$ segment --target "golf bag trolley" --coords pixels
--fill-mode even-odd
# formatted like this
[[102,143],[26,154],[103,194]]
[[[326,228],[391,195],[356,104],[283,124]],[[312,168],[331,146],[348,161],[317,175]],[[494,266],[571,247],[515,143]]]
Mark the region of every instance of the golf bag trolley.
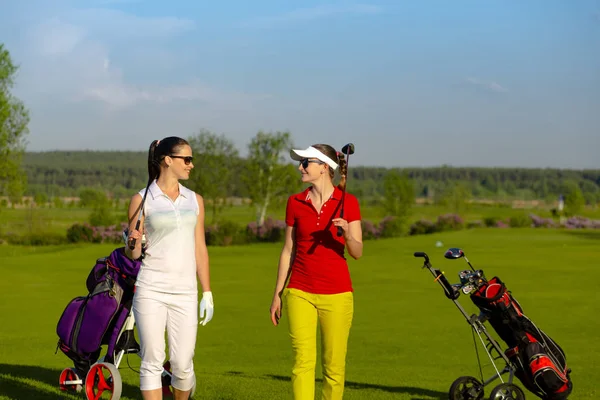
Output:
[[[523,312],[521,307],[501,280],[496,276],[488,280],[485,276],[483,270],[475,270],[460,248],[451,248],[443,255],[448,259],[464,258],[471,269],[458,272],[460,283],[450,284],[443,272],[439,269],[432,267],[427,254],[423,252],[414,252],[415,257],[424,258],[423,268],[427,268],[442,287],[447,298],[452,300],[471,327],[481,376],[481,380],[471,376],[461,376],[450,385],[449,400],[475,400],[484,399],[484,388],[498,379],[502,382],[493,387],[488,398],[492,400],[525,400],[525,394],[520,387],[513,383],[514,376],[530,391],[542,400],[566,400],[572,390],[571,371],[567,366],[566,357],[560,346],[534,324]],[[475,333],[488,355],[495,372],[493,376],[484,381]],[[462,293],[469,296],[480,311],[479,315],[469,315],[457,300]],[[508,348],[503,351],[500,345],[490,334],[486,328],[485,322],[489,323]],[[495,363],[500,360],[506,365],[500,370]],[[508,374],[506,381],[502,377]]]
[[[119,367],[126,354],[138,354],[140,349],[134,334],[135,322],[132,307],[135,280],[142,261],[129,259],[125,254],[123,247],[113,250],[109,256],[98,259],[90,272],[86,281],[88,295],[76,297],[68,303],[57,324],[58,343],[57,348],[73,361],[73,366],[62,371],[59,378],[59,386],[62,391],[83,391],[88,400],[108,399],[119,400],[122,392],[122,383]],[[164,396],[170,396],[171,371],[168,360],[163,366],[162,383]],[[105,356],[100,357],[102,346],[106,346]]]

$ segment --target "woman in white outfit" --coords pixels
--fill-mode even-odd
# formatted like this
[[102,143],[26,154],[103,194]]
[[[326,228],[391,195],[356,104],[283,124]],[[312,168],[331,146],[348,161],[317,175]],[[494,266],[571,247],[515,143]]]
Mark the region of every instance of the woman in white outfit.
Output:
[[[129,209],[130,223],[128,241],[135,239],[135,247],[126,246],[127,255],[133,259],[142,258],[142,266],[137,278],[133,306],[133,311],[138,330],[141,350],[140,389],[145,400],[162,399],[162,387],[161,376],[166,355],[164,334],[166,328],[169,347],[169,360],[171,365],[173,394],[175,400],[188,399],[195,384],[193,362],[198,322],[203,326],[212,319],[214,307],[210,286],[209,261],[204,232],[204,206],[202,197],[179,183],[179,180],[187,180],[193,165],[192,149],[186,140],[176,137],[170,137],[157,141],[152,141],[148,158],[149,186],[138,231],[135,228],[145,190],[140,191],[132,197]],[[196,275],[200,282],[203,293],[198,312],[198,291]],[[142,237],[146,238],[142,257]]]

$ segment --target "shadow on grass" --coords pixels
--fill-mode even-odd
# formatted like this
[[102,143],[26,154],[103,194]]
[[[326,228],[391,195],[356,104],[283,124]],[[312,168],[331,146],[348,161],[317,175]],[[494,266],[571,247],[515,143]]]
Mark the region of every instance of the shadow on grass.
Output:
[[[76,399],[86,398],[82,393],[68,392],[60,392],[62,395],[56,395],[59,390],[59,378],[62,370],[46,368],[38,366],[26,365],[22,365],[0,364],[0,397],[5,396],[11,399],[57,400],[57,398]],[[123,383],[123,396],[132,397],[139,395],[139,388],[131,385]],[[48,386],[56,389],[52,390]]]
[[[406,394],[410,395],[412,400],[430,400],[435,399],[444,400],[448,398],[448,393],[424,388],[404,386],[392,386],[366,383],[349,381],[346,381],[345,386],[346,388],[356,390],[362,390],[366,389],[371,390],[378,390],[390,393]],[[269,374],[258,377],[260,378],[291,382],[291,378],[287,376]],[[252,377],[242,372],[236,371],[229,371],[228,375]],[[316,382],[322,382],[322,379],[318,378],[317,377]]]
[[600,230],[593,231],[589,230],[580,231],[574,230],[565,230],[564,232],[570,235],[578,237],[583,239],[596,240],[600,240]]

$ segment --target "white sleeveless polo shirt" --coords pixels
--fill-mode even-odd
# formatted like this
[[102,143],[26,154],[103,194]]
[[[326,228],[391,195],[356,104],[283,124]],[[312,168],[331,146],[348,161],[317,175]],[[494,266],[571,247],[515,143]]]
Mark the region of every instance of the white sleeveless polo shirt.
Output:
[[[179,195],[175,201],[169,198],[158,186],[155,179],[150,185],[144,206],[144,232],[146,240],[145,256],[142,261],[142,265],[136,281],[136,286],[166,293],[177,293],[188,294],[197,293],[196,265],[195,252],[195,231],[199,209],[196,194],[179,183]],[[145,188],[139,192],[143,198]]]

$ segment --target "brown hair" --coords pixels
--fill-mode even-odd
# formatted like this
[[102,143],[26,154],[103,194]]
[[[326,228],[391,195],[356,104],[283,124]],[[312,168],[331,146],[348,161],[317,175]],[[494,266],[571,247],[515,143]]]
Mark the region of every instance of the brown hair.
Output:
[[[332,146],[325,144],[313,144],[312,146],[328,157],[334,161],[338,163],[341,179],[337,186],[341,190],[345,190],[347,178],[347,164],[344,153],[336,151]],[[329,171],[330,176],[333,180],[334,174],[334,170],[330,166]]]
[[178,152],[180,147],[190,144],[185,139],[178,137],[168,137],[159,141],[154,139],[150,146],[148,156],[148,174],[149,182],[159,178],[160,174],[160,167],[163,160],[166,156],[174,155]]

